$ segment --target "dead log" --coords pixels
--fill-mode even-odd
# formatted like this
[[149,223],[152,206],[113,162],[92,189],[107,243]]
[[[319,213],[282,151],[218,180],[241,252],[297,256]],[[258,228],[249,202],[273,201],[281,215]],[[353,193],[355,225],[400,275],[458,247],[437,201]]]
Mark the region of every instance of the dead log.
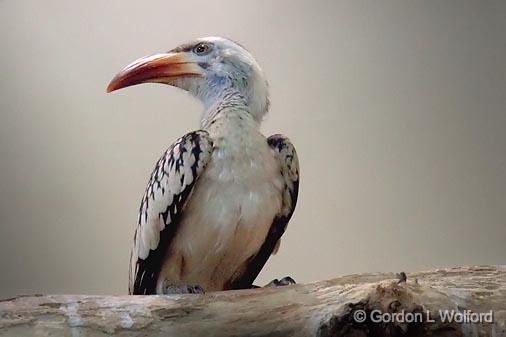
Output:
[[0,301],[0,336],[185,336],[270,336],[436,336],[506,336],[506,266],[483,266],[440,269],[432,271],[408,273],[406,282],[400,282],[394,273],[381,273],[353,275],[315,283],[283,287],[209,293],[204,295],[135,296],[44,295],[32,296],[22,296]]

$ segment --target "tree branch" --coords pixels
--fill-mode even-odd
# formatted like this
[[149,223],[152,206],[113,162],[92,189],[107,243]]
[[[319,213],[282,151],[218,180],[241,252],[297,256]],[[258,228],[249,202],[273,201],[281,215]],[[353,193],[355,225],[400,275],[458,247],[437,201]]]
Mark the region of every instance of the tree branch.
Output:
[[[425,272],[408,273],[406,283],[400,283],[393,273],[385,273],[353,275],[305,285],[210,293],[202,295],[140,296],[103,296],[69,295],[26,296],[0,301],[0,336],[107,336],[113,334],[119,336],[249,336],[423,336],[429,334],[436,336],[506,336],[506,266],[485,266],[442,269]],[[457,314],[454,318],[472,320],[479,318],[481,322],[458,323],[444,321],[439,311]],[[363,323],[357,322],[359,309],[364,311],[366,319]],[[394,322],[375,322],[379,317],[390,318]],[[475,313],[482,313],[481,318]]]

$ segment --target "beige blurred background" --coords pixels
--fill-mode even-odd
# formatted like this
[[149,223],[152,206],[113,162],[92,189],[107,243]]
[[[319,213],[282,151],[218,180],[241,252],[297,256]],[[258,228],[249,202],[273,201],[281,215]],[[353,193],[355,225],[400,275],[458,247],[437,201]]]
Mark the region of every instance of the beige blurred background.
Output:
[[271,258],[257,283],[290,274],[300,283],[366,271],[407,271],[445,266],[506,263],[506,2],[502,1],[176,1],[25,1],[1,0],[0,11],[0,297],[31,293],[125,294],[127,290],[128,255],[139,203],[153,165],[166,147],[183,134],[198,127],[201,106],[182,91],[158,85],[142,85],[106,95],[105,86],[117,71],[137,57],[173,48],[180,43],[199,36],[222,35],[241,42],[258,58],[271,83],[272,109],[262,128],[266,135],[281,132],[291,137],[300,156],[302,176],[299,204],[277,255]]

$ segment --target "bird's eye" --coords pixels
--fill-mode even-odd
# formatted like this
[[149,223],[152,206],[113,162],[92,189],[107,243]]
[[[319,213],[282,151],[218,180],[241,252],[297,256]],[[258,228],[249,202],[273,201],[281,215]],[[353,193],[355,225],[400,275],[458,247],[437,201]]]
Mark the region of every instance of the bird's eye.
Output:
[[209,44],[203,43],[198,43],[193,49],[194,53],[198,55],[204,55],[208,53],[211,49]]

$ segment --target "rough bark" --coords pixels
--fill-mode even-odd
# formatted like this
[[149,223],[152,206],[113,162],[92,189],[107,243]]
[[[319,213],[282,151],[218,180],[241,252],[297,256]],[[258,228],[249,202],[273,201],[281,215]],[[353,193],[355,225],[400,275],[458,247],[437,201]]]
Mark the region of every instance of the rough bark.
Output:
[[[462,267],[422,272],[408,273],[406,283],[399,283],[395,273],[385,273],[353,275],[304,285],[211,293],[203,295],[141,296],[102,296],[68,295],[25,296],[0,301],[0,336],[107,336],[112,334],[119,336],[319,336],[448,336],[506,336],[506,266],[484,266],[480,267]],[[493,322],[470,323],[443,322],[438,310],[453,310],[472,319],[469,311],[476,313],[493,313]],[[404,313],[404,319],[419,320],[420,312],[423,318],[420,322],[401,322],[403,316],[398,316],[396,322],[378,323],[371,317],[372,313]],[[363,309],[367,318],[365,322],[359,324],[354,318],[354,313]]]

